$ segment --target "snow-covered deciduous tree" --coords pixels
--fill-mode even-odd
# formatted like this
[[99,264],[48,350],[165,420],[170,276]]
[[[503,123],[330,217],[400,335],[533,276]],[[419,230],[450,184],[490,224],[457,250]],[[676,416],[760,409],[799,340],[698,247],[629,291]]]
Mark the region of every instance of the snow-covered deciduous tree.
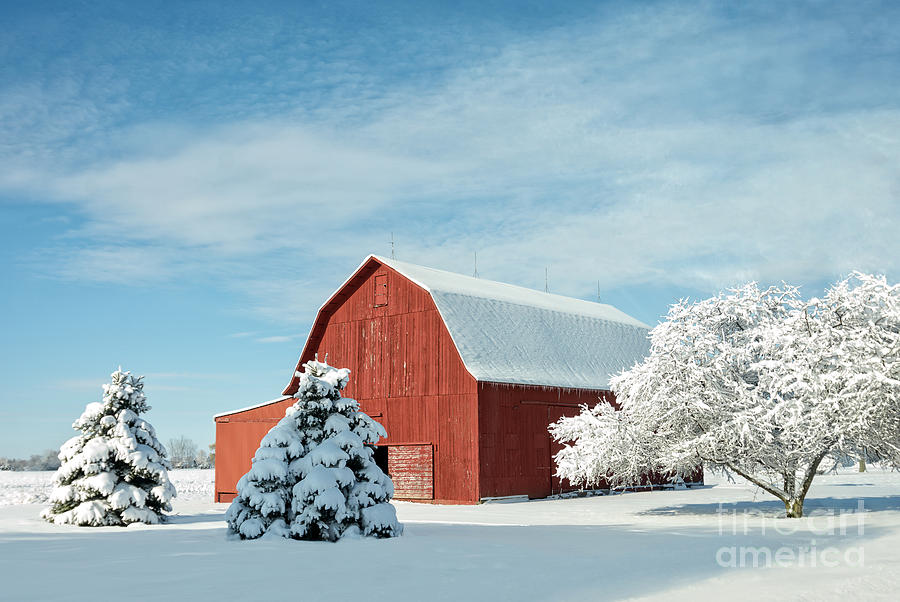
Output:
[[143,392],[142,377],[136,377],[119,369],[111,375],[111,383],[103,385],[103,401],[90,403],[72,427],[82,432],[63,445],[59,454],[62,463],[55,476],[55,486],[50,498],[51,506],[42,513],[42,517],[51,522],[84,526],[125,525],[136,522],[154,524],[164,519],[163,512],[171,510],[170,500],[175,497],[175,489],[169,480],[167,471],[170,467],[164,446],[157,440],[154,428],[139,416],[150,409]]
[[192,440],[183,435],[175,439],[169,439],[167,449],[170,461],[174,468],[192,468],[197,466],[198,452],[198,447]]
[[207,469],[212,468],[213,465],[210,453],[201,449],[198,449],[195,455],[193,462],[194,467],[202,469]]
[[231,531],[246,539],[269,535],[301,539],[335,541],[346,536],[394,537],[403,532],[390,501],[393,495],[393,484],[373,460],[373,445],[386,434],[382,426],[361,411],[356,400],[340,396],[349,378],[349,370],[334,368],[323,362],[311,361],[304,365],[305,371],[296,373],[300,379],[295,403],[287,409],[285,417],[267,433],[254,457],[251,469],[237,484],[238,494],[225,516]]
[[680,302],[671,307],[666,320],[651,331],[651,351],[646,360],[612,379],[611,386],[621,410],[603,403],[551,425],[551,433],[559,442],[570,442],[557,455],[558,474],[573,482],[589,484],[605,479],[616,485],[630,485],[651,471],[684,478],[701,463],[713,468],[724,468],[739,474],[784,502],[788,517],[802,517],[803,502],[820,464],[828,454],[873,454],[900,466],[900,285],[889,285],[884,277],[858,273],[832,286],[822,299],[802,300],[797,289],[787,285],[760,290],[754,283],[697,303]]

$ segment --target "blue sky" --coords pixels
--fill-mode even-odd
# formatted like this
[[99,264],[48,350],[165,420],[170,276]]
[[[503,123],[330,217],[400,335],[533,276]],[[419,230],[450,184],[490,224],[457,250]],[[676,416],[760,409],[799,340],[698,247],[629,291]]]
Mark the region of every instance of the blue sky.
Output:
[[746,280],[799,283],[811,295],[854,268],[900,278],[900,6],[894,3],[432,3],[19,3],[3,2],[0,38],[0,307],[3,317],[0,374],[0,456],[22,456],[56,447],[72,434],[70,424],[118,365],[145,375],[153,422],[163,440],[185,434],[204,446],[215,438],[211,414],[273,398],[287,381],[317,307],[369,252],[388,254],[392,232],[398,259],[471,274],[476,250],[479,276],[542,289],[547,265],[553,292],[594,300],[599,285],[603,299],[652,325],[679,296],[704,296]]

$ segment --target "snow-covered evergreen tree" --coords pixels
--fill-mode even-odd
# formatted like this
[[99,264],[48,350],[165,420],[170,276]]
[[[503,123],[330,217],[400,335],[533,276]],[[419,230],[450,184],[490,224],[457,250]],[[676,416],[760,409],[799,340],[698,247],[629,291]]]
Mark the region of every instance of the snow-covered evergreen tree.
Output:
[[559,442],[572,442],[557,454],[558,475],[587,485],[605,478],[618,485],[632,484],[649,472],[667,472],[684,478],[700,464],[732,470],[783,501],[788,517],[802,517],[803,501],[822,461],[828,454],[876,454],[884,460],[900,466],[900,285],[888,285],[884,277],[858,274],[831,287],[823,299],[801,300],[797,288],[785,285],[762,291],[754,284],[696,303],[681,302],[671,307],[666,320],[651,331],[651,353],[644,361],[610,381],[622,410],[617,411],[605,402],[551,425],[551,432]]
[[394,537],[403,532],[392,504],[393,484],[373,460],[373,445],[386,434],[382,426],[361,411],[356,400],[340,396],[349,378],[349,369],[337,369],[323,362],[311,361],[304,365],[305,371],[296,373],[300,379],[295,403],[287,409],[285,417],[264,437],[254,457],[251,469],[237,483],[238,494],[225,516],[231,531],[246,539],[269,535],[315,540],[335,541],[345,536]]
[[167,471],[170,467],[164,446],[157,440],[154,428],[139,415],[150,409],[143,392],[142,377],[136,377],[120,369],[111,374],[111,383],[103,385],[103,401],[90,403],[72,427],[82,432],[62,445],[59,456],[62,463],[55,476],[55,486],[50,498],[51,505],[41,515],[50,522],[85,526],[124,525],[137,522],[155,524],[164,519],[163,512],[171,510],[170,500],[176,496],[175,487],[170,483]]

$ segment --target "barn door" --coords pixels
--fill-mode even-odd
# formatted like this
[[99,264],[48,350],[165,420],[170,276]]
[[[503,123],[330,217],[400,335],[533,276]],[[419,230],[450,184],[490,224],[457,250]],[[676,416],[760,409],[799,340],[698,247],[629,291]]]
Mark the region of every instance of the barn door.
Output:
[[433,448],[431,444],[423,445],[395,445],[387,446],[387,453],[388,473],[394,484],[396,498],[407,499],[434,499],[433,472]]
[[[559,478],[556,474],[556,464],[553,458],[564,446],[554,440],[548,431],[549,443],[549,463],[551,467],[551,488],[552,494],[557,494],[562,492],[577,489],[577,487],[571,485],[568,480]],[[569,417],[577,415],[580,411],[580,407],[547,406],[547,425],[556,422],[565,415]]]
[[530,497],[535,498],[545,497],[549,494],[553,469],[550,457],[550,444],[546,421],[547,415],[545,406],[541,405],[522,404],[519,408],[518,428],[523,429],[521,443],[517,445],[513,455],[521,456],[521,463],[518,467],[521,491]]

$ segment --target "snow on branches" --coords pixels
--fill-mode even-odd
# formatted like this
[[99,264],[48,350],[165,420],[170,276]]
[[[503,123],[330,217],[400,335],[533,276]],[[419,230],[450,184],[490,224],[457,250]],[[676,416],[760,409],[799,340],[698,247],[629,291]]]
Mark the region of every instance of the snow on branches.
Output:
[[403,532],[390,501],[394,489],[391,481],[376,464],[373,458],[373,445],[386,434],[383,427],[360,410],[356,400],[340,396],[349,378],[349,369],[337,369],[322,362],[310,361],[304,365],[305,371],[296,373],[300,378],[296,404],[287,409],[285,417],[264,437],[254,457],[251,469],[237,483],[238,494],[226,514],[229,530],[244,539],[253,539],[267,534],[298,539],[335,541],[347,536],[395,537]]
[[62,445],[59,457],[62,463],[55,476],[55,487],[50,498],[51,506],[42,513],[42,518],[58,524],[68,523],[83,526],[124,525],[137,522],[151,524],[159,523],[164,517],[162,512],[171,510],[170,500],[175,497],[175,489],[169,480],[167,471],[170,467],[165,448],[157,439],[154,428],[138,416],[150,409],[143,393],[142,377],[136,377],[119,369],[111,375],[111,383],[103,385],[104,394],[102,402],[89,403],[84,412],[72,426],[82,433]]
[[796,287],[787,285],[760,290],[754,283],[696,303],[682,301],[671,307],[666,319],[651,331],[651,352],[645,360],[614,378],[610,384],[621,410],[616,411],[605,402],[551,425],[550,431],[559,442],[571,442],[557,454],[558,475],[577,483],[591,484],[606,479],[614,485],[632,484],[650,472],[686,477],[701,463],[734,471],[785,502],[787,516],[802,517],[803,500],[822,460],[830,453],[875,454],[900,466],[900,285],[889,285],[884,277],[858,273],[832,286],[822,299],[802,300]]

